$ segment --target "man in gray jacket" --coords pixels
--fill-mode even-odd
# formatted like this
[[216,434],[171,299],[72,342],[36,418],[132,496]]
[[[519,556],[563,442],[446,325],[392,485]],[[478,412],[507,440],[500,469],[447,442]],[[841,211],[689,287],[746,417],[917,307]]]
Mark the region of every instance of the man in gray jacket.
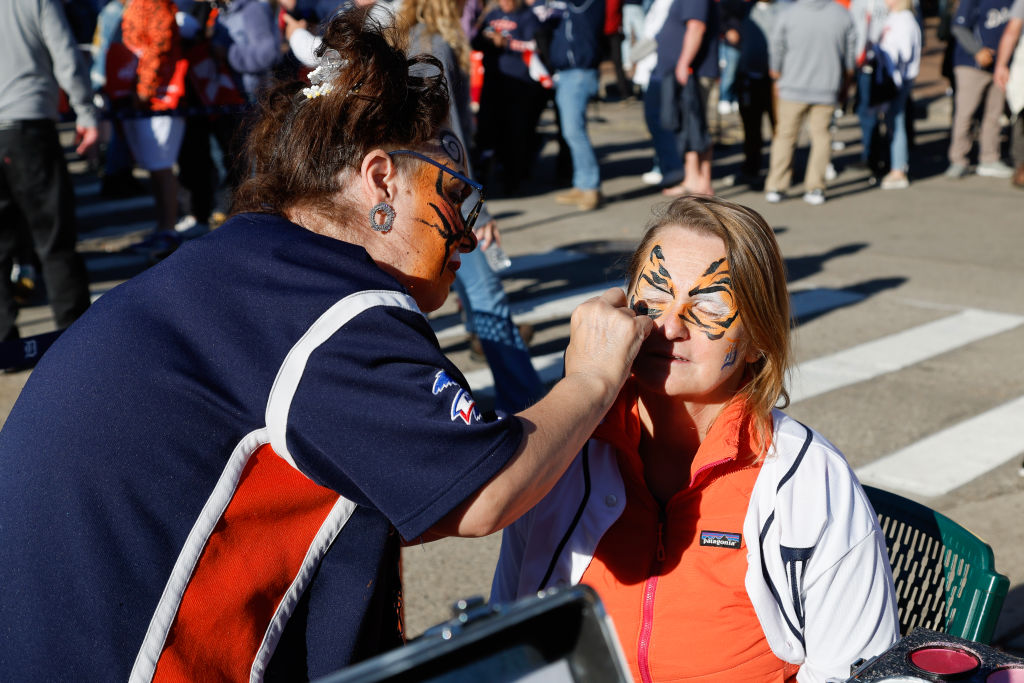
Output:
[[780,12],[770,44],[771,73],[778,86],[777,122],[770,153],[770,169],[766,184],[766,200],[773,203],[780,201],[790,186],[793,154],[801,126],[807,120],[811,142],[811,148],[804,183],[805,190],[804,199],[808,204],[819,205],[825,202],[826,171],[830,158],[831,144],[829,125],[840,94],[846,87],[855,65],[856,32],[849,11],[833,0],[798,0]]
[[59,87],[65,91],[76,114],[76,152],[84,154],[97,143],[97,122],[88,70],[77,48],[60,0],[6,0],[0,4],[0,160],[0,295],[0,342],[19,338],[15,322],[18,310],[8,275],[18,239],[17,226],[22,219],[28,228],[42,266],[42,271],[58,329],[67,327],[87,309],[90,301],[87,275],[83,261],[75,249],[77,240],[74,212],[74,196],[57,130]]

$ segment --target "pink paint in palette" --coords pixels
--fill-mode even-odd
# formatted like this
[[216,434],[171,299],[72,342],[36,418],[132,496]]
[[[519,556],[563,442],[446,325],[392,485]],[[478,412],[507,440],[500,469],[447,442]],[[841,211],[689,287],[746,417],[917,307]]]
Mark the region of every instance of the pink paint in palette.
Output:
[[989,646],[925,629],[919,628],[900,640],[888,650],[866,662],[855,664],[848,683],[856,681],[867,683],[923,683],[949,681],[968,683],[1024,683],[1024,659],[1007,654]]

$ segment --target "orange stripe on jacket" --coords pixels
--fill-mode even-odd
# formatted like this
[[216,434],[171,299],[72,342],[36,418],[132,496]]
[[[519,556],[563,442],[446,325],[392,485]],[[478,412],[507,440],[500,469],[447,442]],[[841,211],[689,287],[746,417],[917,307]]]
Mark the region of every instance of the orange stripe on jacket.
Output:
[[273,615],[304,561],[308,548],[339,498],[337,493],[312,482],[276,454],[269,445],[262,446],[249,458],[233,497],[203,551],[166,640],[153,681],[246,680]]

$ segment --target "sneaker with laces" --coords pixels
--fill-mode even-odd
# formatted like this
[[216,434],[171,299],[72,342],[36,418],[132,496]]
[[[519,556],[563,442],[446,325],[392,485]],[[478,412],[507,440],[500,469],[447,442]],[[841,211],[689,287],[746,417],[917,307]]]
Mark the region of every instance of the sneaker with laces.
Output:
[[1014,169],[999,160],[991,162],[984,162],[979,164],[976,169],[976,174],[980,176],[998,178],[1011,178],[1014,173]]
[[765,198],[766,202],[774,204],[782,201],[783,196],[780,192],[774,191],[766,191]]
[[823,190],[819,189],[815,189],[807,192],[803,195],[803,200],[807,203],[814,206],[822,205],[826,199]]
[[947,168],[944,174],[946,178],[955,179],[963,178],[968,172],[967,166],[959,163],[951,163]]

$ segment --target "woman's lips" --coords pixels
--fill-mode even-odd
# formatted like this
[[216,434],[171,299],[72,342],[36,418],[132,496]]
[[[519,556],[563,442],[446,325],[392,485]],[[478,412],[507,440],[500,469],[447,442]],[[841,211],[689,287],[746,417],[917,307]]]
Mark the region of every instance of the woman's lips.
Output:
[[648,357],[665,361],[682,362],[690,362],[687,358],[675,354],[671,351],[651,349],[643,352],[642,355]]

